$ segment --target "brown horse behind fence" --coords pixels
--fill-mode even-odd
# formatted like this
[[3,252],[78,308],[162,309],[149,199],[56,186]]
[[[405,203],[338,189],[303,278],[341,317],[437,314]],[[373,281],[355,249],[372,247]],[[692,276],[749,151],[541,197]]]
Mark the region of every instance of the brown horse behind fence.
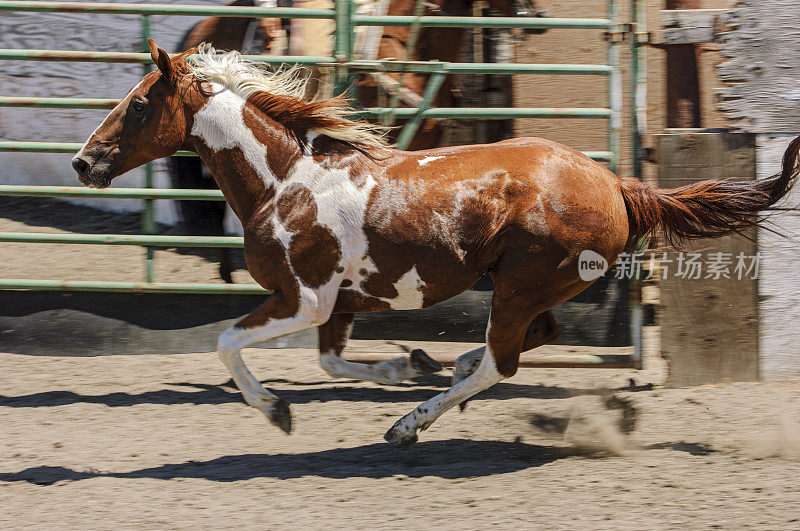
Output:
[[386,147],[371,125],[350,120],[344,100],[304,101],[304,86],[294,71],[268,73],[242,61],[236,53],[219,54],[207,47],[172,58],[151,41],[151,53],[159,69],[145,76],[101,124],[72,161],[82,184],[106,188],[114,177],[147,162],[187,148],[200,154],[245,228],[245,251],[249,270],[257,282],[272,292],[259,308],[220,335],[218,352],[248,404],[261,410],[269,420],[288,432],[292,423],[287,402],[264,389],[243,363],[240,350],[250,344],[314,326],[319,327],[320,361],[330,375],[396,382],[420,373],[404,358],[375,367],[344,361],[340,355],[349,336],[354,312],[427,307],[467,289],[488,270],[495,282],[484,352],[473,371],[460,371],[452,388],[426,401],[396,422],[384,437],[393,444],[408,445],[443,412],[516,372],[520,353],[552,340],[559,333],[547,310],[581,292],[591,283],[580,278],[577,257],[589,249],[611,263],[643,236],[661,229],[673,240],[720,236],[757,224],[757,214],[786,195],[796,177],[800,139],[789,146],[780,175],[758,182],[707,181],[675,190],[656,189],[638,181],[620,178],[575,149],[538,138],[522,138],[490,144],[405,152]]

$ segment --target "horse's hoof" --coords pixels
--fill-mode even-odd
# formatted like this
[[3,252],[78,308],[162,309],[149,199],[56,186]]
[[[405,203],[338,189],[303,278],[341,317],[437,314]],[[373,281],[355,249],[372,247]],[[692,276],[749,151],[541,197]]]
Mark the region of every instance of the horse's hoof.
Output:
[[278,427],[287,434],[290,434],[292,429],[292,419],[289,404],[289,402],[284,399],[279,399],[273,403],[265,412],[271,423]]
[[413,349],[409,356],[410,363],[413,369],[422,375],[433,374],[443,370],[443,366],[438,362],[429,356],[421,349]]
[[394,446],[401,448],[408,448],[414,445],[418,441],[418,437],[416,431],[409,433],[404,433],[395,425],[387,431],[384,437],[385,440]]

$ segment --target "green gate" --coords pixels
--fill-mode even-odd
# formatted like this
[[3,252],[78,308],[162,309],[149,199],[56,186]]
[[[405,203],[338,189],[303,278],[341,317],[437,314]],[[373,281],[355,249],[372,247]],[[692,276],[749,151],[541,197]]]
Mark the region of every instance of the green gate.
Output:
[[[609,0],[606,18],[545,18],[353,15],[351,0],[335,0],[335,9],[277,8],[77,2],[0,1],[0,11],[59,12],[94,14],[125,14],[140,16],[143,53],[0,49],[0,60],[142,63],[145,73],[152,63],[148,43],[151,15],[251,17],[330,19],[336,23],[333,56],[244,56],[251,60],[271,64],[323,64],[334,68],[339,90],[347,86],[355,72],[430,72],[429,83],[418,108],[369,108],[360,113],[367,117],[393,116],[408,119],[397,141],[401,148],[408,144],[421,121],[428,118],[506,119],[513,118],[590,118],[606,120],[608,124],[608,150],[585,153],[596,160],[606,162],[614,172],[619,167],[623,106],[620,46],[630,46],[632,65],[632,163],[634,177],[640,177],[637,100],[643,80],[640,68],[637,22],[642,7],[632,0],[630,23],[621,23],[618,8],[619,0]],[[538,64],[426,62],[354,59],[352,37],[356,26],[462,27],[469,28],[597,29],[606,31],[608,52],[607,64]],[[220,191],[212,190],[153,189],[152,167],[147,163],[143,186],[139,188],[90,189],[77,186],[0,185],[0,195],[17,196],[104,198],[131,198],[144,200],[141,235],[21,233],[0,233],[0,242],[100,244],[142,246],[146,251],[145,278],[140,282],[23,279],[0,279],[0,290],[102,291],[148,293],[223,293],[256,294],[267,293],[262,287],[252,284],[174,283],[158,282],[155,277],[153,249],[157,247],[243,247],[243,239],[239,237],[185,236],[157,235],[153,204],[155,200],[224,200]],[[602,75],[608,78],[609,108],[433,108],[429,105],[447,74],[501,74]],[[13,107],[92,109],[112,109],[120,100],[104,99],[0,96],[0,106]],[[0,151],[34,153],[76,153],[83,143],[0,142]],[[634,345],[639,355],[642,351],[639,333],[640,309],[634,304]],[[189,152],[178,152],[183,156],[196,156]]]

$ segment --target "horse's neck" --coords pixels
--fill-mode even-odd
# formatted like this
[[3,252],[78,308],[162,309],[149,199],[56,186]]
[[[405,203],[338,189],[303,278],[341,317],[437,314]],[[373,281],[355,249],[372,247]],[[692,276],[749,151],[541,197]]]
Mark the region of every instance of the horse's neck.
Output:
[[214,86],[214,93],[202,107],[195,112],[189,139],[190,147],[199,154],[208,167],[229,204],[242,222],[246,222],[258,208],[273,197],[279,177],[275,172],[286,166],[285,162],[299,156],[300,149],[277,124],[266,118],[239,96],[218,86]]

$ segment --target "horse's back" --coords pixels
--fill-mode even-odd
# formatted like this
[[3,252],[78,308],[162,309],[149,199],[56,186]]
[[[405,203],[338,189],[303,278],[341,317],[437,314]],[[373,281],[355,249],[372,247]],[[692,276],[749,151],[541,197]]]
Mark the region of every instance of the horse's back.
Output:
[[565,256],[587,248],[596,250],[610,259],[622,249],[628,235],[627,214],[620,190],[620,179],[606,168],[575,149],[546,139],[529,137],[512,139],[490,144],[448,147],[414,152],[398,152],[398,156],[386,169],[384,176],[373,191],[367,220],[377,232],[404,233],[413,241],[449,243],[479,270],[489,265],[501,250],[512,244],[520,248],[520,252],[530,253],[540,248],[561,248]]

